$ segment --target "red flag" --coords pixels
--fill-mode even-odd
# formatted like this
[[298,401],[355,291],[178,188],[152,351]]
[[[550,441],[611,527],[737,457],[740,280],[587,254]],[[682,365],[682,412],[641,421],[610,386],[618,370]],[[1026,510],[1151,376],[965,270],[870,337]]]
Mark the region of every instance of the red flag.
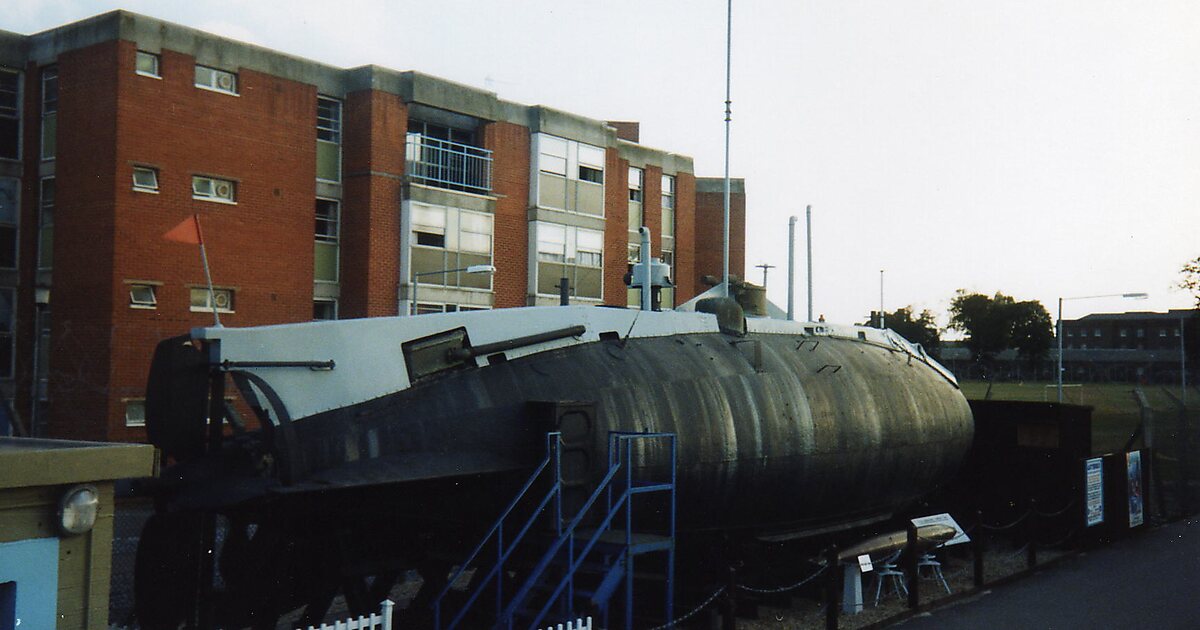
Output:
[[203,240],[198,215],[193,216],[181,222],[170,230],[161,236],[166,240],[197,245],[203,245]]

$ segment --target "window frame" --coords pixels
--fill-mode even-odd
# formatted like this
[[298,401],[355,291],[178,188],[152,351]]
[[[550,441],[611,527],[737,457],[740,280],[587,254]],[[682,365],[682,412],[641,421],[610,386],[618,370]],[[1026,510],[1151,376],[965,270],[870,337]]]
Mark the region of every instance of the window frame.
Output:
[[[157,310],[157,286],[151,283],[131,282],[129,285],[129,307],[134,309],[153,310]],[[139,290],[148,290],[149,294],[149,299],[140,299],[134,294]]]
[[[229,287],[220,287],[214,286],[211,294],[207,286],[201,287],[193,286],[189,288],[189,308],[190,312],[202,313],[213,313],[213,302],[217,300],[213,294],[222,293],[229,295],[229,307],[216,306],[216,313],[231,314],[236,312],[236,289]],[[203,306],[195,304],[192,298],[199,290],[205,297],[205,302]]]
[[[50,256],[49,265],[45,261],[45,228],[54,229],[54,213],[56,206],[57,192],[55,176],[46,176],[39,179],[38,198],[38,234],[37,267],[38,271],[48,271],[53,269],[53,235],[51,235]],[[51,196],[51,203],[47,204],[46,200],[47,182],[51,183],[49,187],[53,192]]]
[[17,306],[16,302],[17,296],[17,291],[16,287],[9,287],[0,287],[0,293],[7,293],[9,297],[8,304],[11,309],[10,319],[11,323],[10,329],[6,331],[0,328],[0,343],[3,343],[3,338],[6,334],[8,338],[7,342],[10,359],[8,365],[0,366],[0,380],[13,380],[16,376],[15,372],[16,352],[16,328]]
[[20,237],[21,227],[22,185],[22,180],[16,177],[0,176],[0,181],[11,180],[13,195],[12,199],[13,209],[13,218],[11,222],[0,222],[0,227],[11,227],[13,235],[13,263],[11,267],[0,265],[0,269],[7,270],[16,270],[20,268],[21,256]]
[[[162,79],[161,70],[161,58],[159,54],[141,50],[135,51],[135,74],[146,77],[158,79]],[[140,61],[145,58],[153,60],[153,71],[142,71]]]
[[[313,321],[335,321],[339,319],[339,309],[338,300],[335,298],[314,298],[314,312]],[[324,304],[332,306],[332,318],[316,318],[316,304]]]
[[7,160],[20,161],[23,156],[22,110],[23,100],[23,73],[19,70],[15,70],[0,67],[0,75],[12,75],[14,83],[12,94],[14,104],[10,111],[6,108],[0,110],[0,119],[11,120],[15,130],[15,154],[11,157],[0,156],[0,160]]
[[[329,179],[320,176],[320,162],[319,158],[316,180],[321,182],[338,183],[342,182],[342,144],[344,109],[342,101],[333,97],[317,94],[317,108],[315,122],[316,142],[336,146],[337,161],[336,168],[336,179]],[[322,103],[332,104],[336,118],[322,116]],[[322,137],[324,133],[328,137]]]
[[[132,180],[132,190],[143,193],[158,194],[160,191],[160,185],[158,177],[158,169],[153,167],[138,165],[134,165],[131,170]],[[153,181],[153,185],[143,185],[138,183],[138,176],[139,172],[151,174]]]
[[[130,428],[143,428],[146,426],[145,415],[145,398],[125,398],[121,400],[125,406],[124,413],[125,427]],[[141,408],[141,420],[130,420],[130,410],[136,408]]]
[[[41,109],[40,150],[40,157],[42,161],[52,161],[56,158],[57,118],[57,109],[59,96],[58,85],[58,70],[56,65],[42,67],[40,79],[41,96],[40,101]],[[52,118],[55,122],[55,142],[48,155],[46,137],[47,120]],[[53,84],[53,97],[48,96],[48,84]]]
[[[194,87],[205,90],[235,96],[240,96],[239,87],[239,77],[237,73],[201,64],[195,64],[194,75]],[[227,76],[231,78],[231,88],[221,88],[218,84],[218,76]],[[201,71],[207,72],[209,80],[205,83],[200,83],[200,77]]]
[[[628,167],[628,181],[629,197],[628,201],[640,203],[644,203],[644,169],[637,167]],[[634,177],[634,173],[637,173],[637,181],[635,186]]]
[[[192,177],[192,198],[196,200],[206,201],[231,205],[237,205],[237,182],[233,180],[229,180],[205,175],[194,175]],[[207,181],[211,186],[212,194],[207,195],[197,192],[197,183]],[[229,196],[223,196],[216,194],[216,186],[219,184],[228,184],[230,191]]]

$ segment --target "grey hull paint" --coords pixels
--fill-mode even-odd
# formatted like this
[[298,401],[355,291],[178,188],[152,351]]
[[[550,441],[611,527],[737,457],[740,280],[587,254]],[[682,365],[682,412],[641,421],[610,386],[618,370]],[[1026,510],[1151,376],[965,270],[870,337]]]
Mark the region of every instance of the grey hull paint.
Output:
[[[588,449],[569,463],[573,474],[596,479],[604,472],[607,431],[660,431],[678,434],[679,520],[681,529],[773,529],[817,526],[892,511],[929,491],[953,475],[971,443],[973,428],[970,410],[958,387],[926,364],[896,349],[850,339],[762,333],[734,337],[716,332],[586,343],[435,376],[403,391],[367,402],[293,421],[296,450],[279,456],[293,460],[294,483],[277,489],[291,494],[309,489],[469,477],[487,493],[485,474],[528,469],[542,456],[543,434],[548,427],[530,418],[530,401],[589,401],[597,406]],[[665,466],[666,450],[651,446],[637,453],[637,463],[649,472]]]

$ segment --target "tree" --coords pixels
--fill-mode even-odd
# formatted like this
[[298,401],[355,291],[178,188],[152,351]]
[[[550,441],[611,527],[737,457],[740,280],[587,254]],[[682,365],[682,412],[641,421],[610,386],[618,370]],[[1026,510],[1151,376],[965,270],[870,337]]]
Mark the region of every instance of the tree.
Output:
[[1196,300],[1197,308],[1200,308],[1200,256],[1194,259],[1185,263],[1181,270],[1183,277],[1179,286],[1190,291]]
[[1032,366],[1045,356],[1053,342],[1053,326],[1049,313],[1041,303],[1036,301],[1017,301],[1011,297],[998,292],[992,297],[959,289],[950,306],[950,328],[966,333],[965,344],[976,360],[989,365],[998,353],[1010,348],[1017,350],[1019,356],[1028,360]]
[[[915,316],[911,305],[898,309],[894,312],[885,312],[884,318],[886,327],[894,331],[912,343],[919,344],[929,353],[936,355],[940,345],[940,332],[934,320],[934,315],[927,309]],[[865,326],[875,326],[876,311],[872,313],[867,322],[859,324]]]

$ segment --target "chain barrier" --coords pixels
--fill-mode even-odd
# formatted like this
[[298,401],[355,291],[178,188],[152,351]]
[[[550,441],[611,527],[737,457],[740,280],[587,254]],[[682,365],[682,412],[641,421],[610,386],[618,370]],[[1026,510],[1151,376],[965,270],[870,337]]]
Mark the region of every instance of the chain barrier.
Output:
[[721,586],[715,591],[702,603],[684,615],[659,626],[653,628],[650,630],[662,630],[673,627],[688,620],[710,604],[726,590],[726,586]]
[[1029,509],[1024,514],[1008,525],[1002,526],[991,526],[981,522],[979,524],[984,530],[997,532],[1000,531],[1005,531],[1013,528],[1019,525],[1027,519],[1033,513],[1033,509]]
[[1027,553],[1029,547],[1031,543],[1027,543],[1008,556],[1010,557],[1016,557],[1023,554]]
[[738,584],[737,588],[750,592],[762,594],[773,594],[780,593],[796,589],[811,581],[823,573],[828,567],[828,565],[823,565],[817,571],[805,578],[793,584],[777,588],[767,589],[761,589]]
[[1076,505],[1076,500],[1072,499],[1061,509],[1054,512],[1044,513],[1033,509],[1033,511],[1039,518],[1054,518],[1062,515],[1072,508]]
[[1071,529],[1066,535],[1066,536],[1059,540],[1051,543],[1038,543],[1038,547],[1049,548],[1058,547],[1064,544],[1069,540],[1074,537],[1077,532],[1077,529]]

